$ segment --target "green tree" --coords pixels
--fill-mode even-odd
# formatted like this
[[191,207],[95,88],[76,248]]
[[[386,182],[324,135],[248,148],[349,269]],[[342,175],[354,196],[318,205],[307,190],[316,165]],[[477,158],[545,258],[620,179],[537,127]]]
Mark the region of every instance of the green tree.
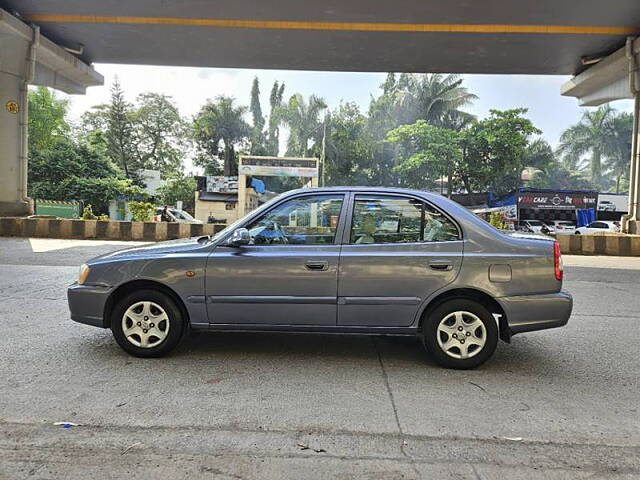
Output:
[[602,159],[610,153],[611,144],[608,125],[616,113],[609,105],[604,105],[593,111],[586,111],[579,122],[563,132],[560,138],[559,152],[564,158],[565,166],[570,169],[574,169],[580,166],[582,157],[590,154],[590,169],[592,182],[599,185],[602,181]]
[[633,115],[626,112],[613,115],[607,125],[607,156],[605,165],[609,173],[612,174],[615,180],[615,187],[613,187],[616,193],[620,193],[623,180],[628,180],[628,176],[630,172],[631,149],[633,129]]
[[183,136],[184,124],[177,108],[170,97],[162,94],[148,92],[140,94],[137,98],[138,106],[133,117],[134,125],[138,142],[137,149],[140,163],[143,167],[160,171],[163,178],[171,178],[181,175],[185,146]]
[[135,172],[139,169],[138,153],[137,148],[138,141],[134,125],[134,119],[135,115],[132,104],[127,102],[124,97],[124,93],[117,78],[116,78],[111,88],[111,98],[106,110],[106,121],[105,138],[107,145],[107,151],[110,158],[116,163],[122,167],[126,178],[136,178]]
[[544,169],[535,171],[532,179],[527,184],[528,187],[533,188],[558,189],[562,189],[593,190],[597,188],[582,172],[568,169],[563,163],[556,160],[544,167]]
[[200,155],[194,160],[195,164],[206,168],[209,173],[215,173],[218,162],[220,145],[223,144],[223,174],[227,177],[237,172],[237,161],[235,151],[236,146],[247,139],[250,134],[251,129],[244,119],[247,110],[247,106],[237,106],[233,97],[219,96],[214,101],[208,100],[196,116],[193,123],[193,136]]
[[118,171],[110,160],[97,152],[87,145],[74,143],[71,139],[62,137],[55,140],[50,147],[44,150],[34,150],[29,160],[29,194],[34,198],[58,200],[76,200],[92,204],[97,211],[103,213],[108,212],[108,202],[118,194],[126,192],[130,184],[121,180],[117,176]]
[[176,205],[177,201],[182,201],[184,209],[192,213],[194,208],[195,198],[195,192],[197,188],[197,183],[195,177],[191,176],[181,176],[179,177],[168,180],[167,183],[159,188],[157,194],[160,200],[163,205]]
[[126,101],[122,87],[116,77],[111,89],[110,103],[93,106],[90,111],[85,112],[82,118],[82,125],[83,131],[81,135],[83,140],[94,145],[104,151],[113,162],[121,168],[125,177],[138,180],[137,171],[143,166],[139,159],[137,130],[135,125],[136,113],[132,104]]
[[310,149],[309,142],[316,137],[318,132],[322,126],[320,118],[321,112],[327,108],[325,101],[321,98],[314,95],[310,95],[308,103],[301,94],[297,93],[291,97],[286,107],[284,107],[281,113],[281,121],[289,127],[289,134],[287,155],[296,156],[308,156]]
[[325,184],[330,185],[346,185],[351,184],[366,185],[371,183],[373,154],[372,143],[367,126],[367,118],[360,111],[355,103],[349,102],[340,104],[327,118],[325,169]]
[[251,98],[249,110],[252,116],[252,121],[251,136],[250,140],[251,144],[250,151],[251,155],[267,155],[268,153],[266,142],[266,138],[264,130],[265,124],[265,119],[263,115],[260,100],[260,90],[258,77],[256,76],[253,81],[251,91]]
[[69,100],[58,98],[53,91],[45,87],[39,87],[29,91],[28,100],[29,122],[28,126],[29,130],[29,151],[41,151],[51,147],[55,143],[57,139],[68,136],[70,132],[70,127],[65,118],[69,105]]
[[397,145],[399,162],[395,169],[402,177],[402,185],[423,190],[435,188],[437,180],[447,179],[448,195],[452,194],[453,175],[460,163],[462,156],[460,148],[460,134],[454,130],[430,125],[426,120],[419,120],[409,125],[403,125],[389,132],[387,136],[388,141]]
[[405,114],[410,123],[418,119],[422,119],[433,125],[449,128],[460,129],[468,125],[475,117],[462,109],[478,98],[475,94],[470,93],[467,88],[463,86],[463,78],[459,75],[425,74],[423,75],[413,75],[408,78],[407,87],[400,99],[406,106]]
[[277,156],[279,152],[279,138],[281,119],[281,113],[283,110],[283,100],[285,85],[284,83],[279,84],[278,81],[274,81],[270,95],[270,112],[268,122],[268,127],[266,145],[267,154],[273,156]]
[[491,110],[488,118],[475,122],[461,133],[462,159],[455,174],[468,192],[491,191],[497,194],[505,194],[519,187],[529,142],[532,135],[542,133],[524,115],[528,109],[521,108],[502,111],[498,110]]
[[463,78],[458,75],[428,74],[401,74],[397,80],[394,73],[390,73],[381,87],[383,91],[382,95],[376,99],[372,99],[370,107],[370,114],[372,125],[378,133],[386,132],[400,125],[411,124],[421,119],[433,125],[459,130],[470,124],[474,117],[462,109],[478,98],[463,85]]

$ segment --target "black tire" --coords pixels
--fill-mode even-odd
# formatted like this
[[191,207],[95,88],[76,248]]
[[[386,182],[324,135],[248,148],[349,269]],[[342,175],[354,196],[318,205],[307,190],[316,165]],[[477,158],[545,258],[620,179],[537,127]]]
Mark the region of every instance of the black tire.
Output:
[[[422,341],[427,351],[437,364],[447,368],[458,369],[472,369],[487,361],[493,354],[496,348],[499,335],[497,324],[492,314],[481,304],[473,300],[460,298],[445,301],[429,312],[424,320],[422,330]],[[440,345],[438,339],[439,335],[442,343],[449,339],[447,333],[437,331],[440,323],[454,312],[468,312],[471,316],[463,314],[463,321],[467,322],[474,319],[471,315],[476,316],[484,327],[484,331],[478,326],[472,334],[471,329],[463,330],[464,334],[484,336],[484,346],[474,345],[467,341],[467,345],[451,346],[448,354]],[[465,358],[455,358],[451,355],[462,355],[463,351],[459,348],[465,348],[469,356]],[[455,314],[450,320],[455,322]],[[460,340],[451,338],[453,342]]]
[[[131,293],[121,299],[112,310],[111,317],[111,328],[114,338],[122,349],[133,356],[146,358],[159,357],[166,355],[178,345],[186,331],[186,323],[181,311],[172,298],[158,290],[148,289],[143,289]],[[168,328],[166,335],[161,341],[154,337],[157,344],[146,347],[136,346],[128,339],[123,329],[123,318],[128,309],[139,302],[152,302],[163,309],[169,319],[163,321],[169,324],[162,323],[162,328]],[[141,338],[134,335],[134,340]]]
[[579,235],[582,234],[578,231],[575,231],[574,233],[575,235]]

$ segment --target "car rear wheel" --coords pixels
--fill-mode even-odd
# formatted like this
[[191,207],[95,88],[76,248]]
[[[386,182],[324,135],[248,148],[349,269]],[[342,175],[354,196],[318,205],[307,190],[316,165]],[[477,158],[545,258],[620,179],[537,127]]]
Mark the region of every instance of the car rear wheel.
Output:
[[496,348],[498,339],[498,328],[495,320],[486,307],[476,301],[465,299],[453,299],[444,302],[431,311],[424,320],[422,332],[422,339],[425,347],[433,359],[440,365],[448,368],[459,369],[469,369],[477,367],[489,359],[493,354]]
[[145,289],[134,292],[121,299],[112,311],[111,320],[111,327],[113,335],[119,346],[132,355],[140,357],[159,357],[168,353],[176,347],[182,338],[185,330],[185,323],[180,310],[175,303],[168,295],[156,290]]

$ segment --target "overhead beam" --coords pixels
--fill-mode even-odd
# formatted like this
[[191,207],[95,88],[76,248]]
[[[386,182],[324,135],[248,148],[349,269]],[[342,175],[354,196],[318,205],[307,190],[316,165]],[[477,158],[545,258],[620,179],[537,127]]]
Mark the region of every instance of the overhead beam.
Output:
[[[88,87],[103,85],[104,77],[91,67],[63,48],[41,35],[35,56],[36,60],[35,75],[32,84],[50,87],[71,94],[85,94]],[[5,49],[10,49],[11,40],[31,41],[33,34],[33,28],[4,10],[0,9],[0,59],[13,53]],[[20,67],[18,71],[8,72],[17,75],[23,74]],[[0,67],[1,71],[6,71],[4,62]]]
[[[577,98],[581,106],[596,106],[616,100],[635,98],[631,88],[634,85],[629,82],[634,82],[636,91],[640,89],[640,75],[638,71],[638,65],[640,65],[640,39],[636,38],[627,46],[602,59],[598,63],[572,78],[561,87],[561,95]],[[635,56],[635,62],[630,62],[629,54]]]

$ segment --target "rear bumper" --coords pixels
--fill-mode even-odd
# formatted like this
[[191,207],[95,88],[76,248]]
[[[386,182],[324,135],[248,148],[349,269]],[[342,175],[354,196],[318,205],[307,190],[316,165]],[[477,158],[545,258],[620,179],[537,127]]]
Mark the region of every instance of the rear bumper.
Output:
[[520,333],[559,327],[566,325],[572,312],[573,302],[572,296],[568,293],[563,291],[553,294],[520,296],[496,298],[504,310],[510,334],[514,335]]
[[105,306],[111,292],[112,288],[107,286],[87,285],[81,285],[74,283],[68,289],[67,294],[69,307],[71,314],[71,319],[77,322],[89,325],[105,328],[107,327],[104,316]]

